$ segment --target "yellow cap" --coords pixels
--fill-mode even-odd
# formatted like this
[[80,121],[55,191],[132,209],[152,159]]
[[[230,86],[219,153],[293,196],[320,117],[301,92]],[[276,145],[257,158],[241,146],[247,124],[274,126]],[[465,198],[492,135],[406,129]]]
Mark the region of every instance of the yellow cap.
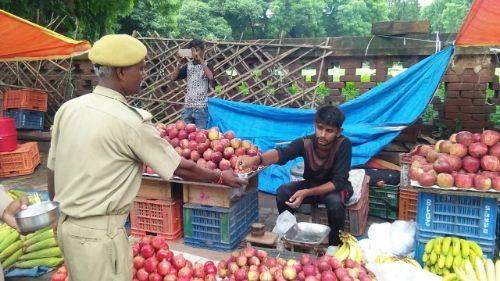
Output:
[[144,44],[137,39],[129,35],[123,34],[114,34],[110,35],[105,35],[94,44],[89,53],[89,58],[93,64],[116,67],[123,67],[135,65],[145,58],[147,54],[147,50]]

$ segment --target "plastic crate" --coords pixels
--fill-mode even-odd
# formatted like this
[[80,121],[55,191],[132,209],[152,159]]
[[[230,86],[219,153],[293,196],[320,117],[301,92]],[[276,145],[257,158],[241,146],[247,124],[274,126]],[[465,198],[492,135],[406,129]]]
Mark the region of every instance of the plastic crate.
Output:
[[383,218],[383,219],[396,220],[398,216],[399,189],[398,186],[386,185],[382,187],[370,186],[369,197],[369,215],[372,216]]
[[159,200],[152,200],[136,197],[133,203],[133,206],[130,211],[130,224],[131,234],[135,236],[156,235],[161,236],[168,240],[176,240],[182,236],[182,201],[180,200],[171,201]]
[[35,169],[41,162],[39,150],[37,142],[27,142],[29,143],[20,144],[17,149],[11,152],[4,152],[0,153],[0,177],[7,177],[23,175],[27,175],[33,173]]
[[31,110],[17,109],[10,109],[6,110],[6,116],[7,116],[16,120],[16,129],[33,130],[42,130],[44,126],[44,112],[35,111]]
[[3,106],[3,110],[10,109],[23,109],[34,110],[44,112],[48,111],[47,110],[48,93],[44,92],[36,91],[25,89],[20,90],[12,90],[6,91],[4,95]]
[[493,198],[483,198],[474,196],[442,195],[423,192],[419,192],[418,199],[417,227],[422,231],[431,232],[438,236],[452,235],[478,239],[485,239],[495,241],[496,236],[497,214],[497,201]]
[[218,250],[231,251],[237,247],[248,232],[252,223],[258,220],[258,191],[252,191],[243,197],[230,208],[214,207],[190,203],[184,204],[183,211],[184,233],[184,243],[191,246]]
[[[361,191],[361,195],[359,201],[355,204],[347,207],[346,209],[345,216],[344,231],[348,232],[355,236],[360,236],[364,234],[366,228],[369,209],[368,198],[368,186],[364,185]],[[317,207],[312,206],[311,210],[312,220],[315,223],[319,223],[325,225],[329,225],[327,211],[325,205],[321,205]]]
[[[444,235],[438,235],[431,232],[419,231],[417,230],[415,241],[416,244],[415,249],[415,258],[419,263],[423,265],[422,257],[425,251],[425,246],[427,242],[435,238]],[[482,250],[484,255],[488,258],[493,258],[496,245],[495,240],[477,239],[469,237],[464,236],[450,235],[445,235],[452,237],[458,237],[467,240],[476,242],[480,246]]]
[[500,219],[498,217],[500,213],[500,204],[498,205],[497,206],[497,217],[496,234],[497,240],[496,245],[497,251],[500,255]]
[[414,188],[406,188],[400,187],[399,192],[399,210],[398,219],[401,220],[409,221],[411,220],[416,221],[417,214],[418,196],[418,190]]

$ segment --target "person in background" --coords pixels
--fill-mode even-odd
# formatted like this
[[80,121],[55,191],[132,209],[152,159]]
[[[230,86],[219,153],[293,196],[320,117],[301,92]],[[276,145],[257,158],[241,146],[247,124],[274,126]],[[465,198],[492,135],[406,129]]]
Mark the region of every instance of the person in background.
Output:
[[175,81],[182,79],[187,79],[187,85],[185,97],[184,111],[182,116],[184,121],[187,123],[194,123],[198,128],[205,129],[207,125],[208,117],[208,100],[209,82],[214,80],[213,69],[213,65],[204,60],[205,52],[204,42],[198,39],[194,39],[188,44],[188,48],[191,49],[192,55],[192,60],[187,61],[186,57],[181,57],[177,54],[177,62],[174,70],[170,78]]
[[[0,186],[0,221],[5,223],[11,227],[19,231],[19,229],[15,219],[15,214],[19,211],[27,208],[28,202],[27,197],[22,197],[16,200],[12,200],[5,192],[2,186]],[[0,281],[4,281],[3,271],[0,264]]]
[[191,161],[181,158],[167,141],[161,138],[159,133],[151,122],[152,116],[149,112],[129,105],[125,97],[133,95],[139,92],[144,73],[147,50],[144,44],[132,36],[126,35],[115,34],[104,36],[93,45],[89,55],[99,79],[98,86],[90,93],[68,101],[62,105],[55,115],[54,124],[51,130],[51,144],[48,157],[48,187],[50,199],[59,202],[61,214],[57,226],[57,242],[62,252],[72,281],[87,281],[132,280],[132,252],[124,226],[131,205],[139,191],[144,163],[151,168],[164,179],[168,180],[175,175],[187,180],[211,182],[237,187],[247,184],[245,180],[240,180],[232,170],[219,172],[203,168]]
[[340,245],[339,231],[344,229],[345,213],[345,204],[353,193],[352,186],[348,179],[351,163],[352,145],[349,139],[342,135],[342,127],[345,117],[343,112],[337,106],[327,105],[318,109],[315,115],[314,122],[315,133],[295,140],[285,147],[270,150],[259,156],[252,157],[243,156],[238,159],[238,166],[240,170],[245,170],[255,165],[270,165],[275,164],[282,165],[293,159],[304,157],[304,180],[288,183],[278,187],[276,201],[279,213],[289,210],[292,214],[301,204],[322,203],[326,205],[328,216],[328,222],[331,229],[329,236],[329,244],[335,246]]

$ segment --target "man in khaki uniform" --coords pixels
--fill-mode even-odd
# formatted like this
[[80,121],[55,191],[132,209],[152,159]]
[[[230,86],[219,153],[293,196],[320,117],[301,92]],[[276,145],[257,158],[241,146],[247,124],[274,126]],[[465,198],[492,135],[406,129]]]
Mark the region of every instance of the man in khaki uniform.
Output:
[[[2,186],[0,186],[0,220],[6,223],[13,228],[19,230],[14,216],[19,210],[27,208],[27,198],[23,197],[14,201],[5,193]],[[3,271],[0,264],[0,281],[4,281]]]
[[71,281],[124,280],[131,280],[132,252],[123,226],[130,206],[138,192],[144,163],[151,167],[163,178],[169,180],[174,174],[185,179],[221,183],[236,187],[246,184],[231,171],[218,172],[202,168],[193,162],[181,158],[167,141],[161,138],[151,121],[151,114],[143,110],[130,106],[124,97],[139,92],[145,66],[146,48],[140,41],[128,35],[107,35],[96,42],[90,51],[89,58],[95,66],[99,79],[99,84],[92,93],[67,101],[56,113],[52,130],[51,146],[48,157],[49,179],[49,193],[52,199],[60,203],[61,213],[57,228],[57,240],[66,261]]

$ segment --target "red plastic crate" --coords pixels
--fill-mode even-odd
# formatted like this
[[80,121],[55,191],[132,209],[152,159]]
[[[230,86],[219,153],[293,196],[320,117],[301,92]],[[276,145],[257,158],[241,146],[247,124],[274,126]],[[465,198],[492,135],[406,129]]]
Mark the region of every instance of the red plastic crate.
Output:
[[34,110],[43,112],[47,112],[47,108],[48,94],[45,92],[35,91],[27,89],[23,89],[21,90],[10,90],[5,92],[4,96],[3,105],[3,109],[23,109]]
[[17,149],[11,152],[4,152],[0,153],[0,177],[7,177],[23,175],[27,175],[33,173],[35,169],[41,162],[39,150],[37,142],[27,142],[29,143],[20,144]]
[[131,234],[135,236],[158,235],[163,237],[168,240],[176,240],[182,236],[182,201],[180,200],[171,201],[159,200],[152,200],[136,197],[130,212]]
[[[368,184],[369,178],[365,177],[364,183],[362,187],[360,199],[357,203],[346,208],[346,214],[344,227],[344,231],[348,232],[355,236],[360,236],[364,234],[366,228],[369,208],[369,189]],[[320,208],[312,206],[311,210],[312,220],[314,223],[318,223],[328,225],[328,218],[326,208]]]
[[416,221],[417,214],[418,198],[418,193],[417,189],[413,188],[404,188],[400,187],[399,194],[399,208],[398,217],[400,220],[404,220],[408,221],[411,220]]

